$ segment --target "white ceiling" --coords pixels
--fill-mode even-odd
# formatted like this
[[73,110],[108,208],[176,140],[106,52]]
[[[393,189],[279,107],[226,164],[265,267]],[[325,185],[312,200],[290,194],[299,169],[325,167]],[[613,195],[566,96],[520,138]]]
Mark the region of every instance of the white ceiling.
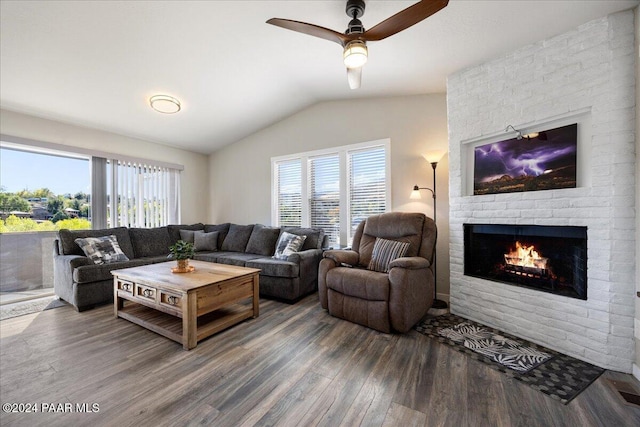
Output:
[[[429,18],[388,39],[369,44],[369,61],[364,68],[361,90],[349,90],[339,44],[268,25],[265,20],[275,17],[304,21],[343,32],[348,22],[344,1],[178,1],[174,2],[112,1],[0,1],[0,104],[2,108],[157,142],[208,154],[316,102],[328,100],[446,92],[446,75],[491,59],[525,45],[559,34],[610,13],[635,7],[640,1],[522,1],[489,1],[451,0],[447,7]],[[369,1],[362,21],[367,29],[416,1]],[[162,115],[149,108],[148,97],[157,93],[173,95],[182,101],[183,111],[174,115]]]

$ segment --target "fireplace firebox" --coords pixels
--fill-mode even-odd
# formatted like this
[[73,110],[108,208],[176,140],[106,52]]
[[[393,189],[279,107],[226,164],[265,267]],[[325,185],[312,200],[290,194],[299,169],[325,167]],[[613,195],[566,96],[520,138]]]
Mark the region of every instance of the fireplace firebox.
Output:
[[534,289],[583,300],[587,300],[587,228],[570,226],[503,225],[495,224],[464,224],[464,275],[471,276]]

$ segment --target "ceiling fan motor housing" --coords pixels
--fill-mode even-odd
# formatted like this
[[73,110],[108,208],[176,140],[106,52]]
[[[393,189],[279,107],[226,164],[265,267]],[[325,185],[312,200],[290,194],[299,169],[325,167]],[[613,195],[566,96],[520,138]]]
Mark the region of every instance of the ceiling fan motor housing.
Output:
[[358,18],[362,16],[364,13],[365,4],[363,0],[348,0],[346,7],[346,14],[353,19],[349,22],[347,30],[344,33],[348,35],[353,34],[360,34],[364,33],[365,29],[362,23]]
[[363,16],[365,9],[365,4],[364,0],[348,0],[346,7],[346,13],[349,17],[357,19]]

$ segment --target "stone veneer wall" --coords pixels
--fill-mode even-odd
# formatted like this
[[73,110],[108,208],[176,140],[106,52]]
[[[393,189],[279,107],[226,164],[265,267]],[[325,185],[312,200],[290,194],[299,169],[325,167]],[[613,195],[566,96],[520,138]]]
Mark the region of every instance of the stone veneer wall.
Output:
[[[631,373],[634,351],[635,245],[635,89],[634,11],[625,11],[589,22],[572,31],[519,49],[493,61],[456,73],[449,77],[447,90],[450,156],[450,217],[451,311],[603,367]],[[470,277],[463,275],[463,223],[490,223],[588,226],[588,299],[584,301]],[[473,174],[473,162],[468,159],[473,146],[510,138],[504,131],[508,123],[526,131],[543,130],[559,123],[579,122],[579,188],[478,196],[473,196],[469,181]]]

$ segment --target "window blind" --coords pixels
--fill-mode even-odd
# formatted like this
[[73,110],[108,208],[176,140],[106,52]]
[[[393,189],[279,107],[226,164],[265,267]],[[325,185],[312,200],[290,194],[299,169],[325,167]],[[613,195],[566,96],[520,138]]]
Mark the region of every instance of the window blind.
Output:
[[113,159],[109,161],[111,181],[109,196],[109,221],[111,227],[121,226],[150,228],[179,223],[180,219],[180,170],[156,165]]
[[390,140],[378,140],[368,142],[272,158],[272,222],[278,226],[290,225],[323,229],[328,239],[328,246],[350,245],[356,228],[362,220],[370,216],[388,211],[390,207]]
[[309,182],[310,188],[309,201],[310,227],[323,229],[328,237],[330,244],[337,244],[340,240],[340,161],[338,153],[324,156],[309,158]]
[[386,193],[387,189],[386,164],[386,151],[384,146],[380,146],[369,149],[365,149],[348,152],[349,206],[349,242],[353,236],[358,225],[368,217],[386,212]]
[[292,160],[280,162],[276,164],[277,184],[277,196],[278,224],[281,226],[296,226],[300,227],[302,224],[302,192],[301,159]]

